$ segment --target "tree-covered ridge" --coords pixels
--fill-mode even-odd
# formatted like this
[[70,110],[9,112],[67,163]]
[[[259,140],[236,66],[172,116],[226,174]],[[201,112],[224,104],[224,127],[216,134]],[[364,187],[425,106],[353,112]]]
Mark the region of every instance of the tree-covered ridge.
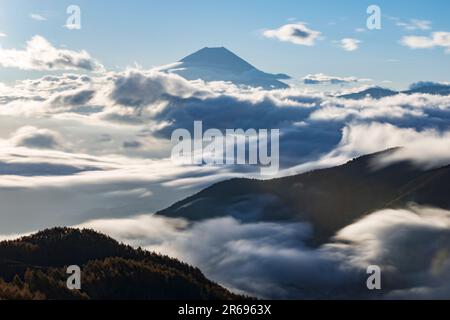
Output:
[[249,222],[273,221],[278,222],[294,221],[309,222],[314,228],[313,244],[319,245],[330,241],[339,230],[375,211],[390,208],[405,208],[411,203],[450,210],[450,198],[447,193],[450,188],[450,165],[436,168],[423,168],[407,160],[380,166],[379,160],[399,150],[399,147],[385,151],[359,157],[339,166],[307,172],[296,175],[267,180],[260,180],[244,178],[237,178],[217,183],[157,213],[159,215],[174,218],[180,217],[192,221],[198,221],[231,215],[239,220]]
[[[33,235],[10,241],[0,242],[0,299],[166,299],[237,299],[241,298],[206,278],[199,269],[172,258],[121,244],[111,238],[93,231],[64,228],[56,228],[39,232]],[[80,291],[69,290],[66,286],[67,275],[66,268],[70,265],[79,265],[82,270],[82,287]]]

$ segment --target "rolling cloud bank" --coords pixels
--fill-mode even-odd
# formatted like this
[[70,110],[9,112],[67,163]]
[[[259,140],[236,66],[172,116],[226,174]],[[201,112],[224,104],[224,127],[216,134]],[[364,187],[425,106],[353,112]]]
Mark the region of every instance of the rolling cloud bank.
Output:
[[[79,226],[103,232],[132,245],[168,254],[200,267],[207,276],[236,291],[271,299],[285,298],[294,299],[364,298],[403,299],[407,298],[438,299],[448,297],[450,287],[448,283],[450,263],[449,257],[450,235],[450,211],[420,207],[401,210],[384,210],[376,212],[350,225],[338,232],[334,240],[315,249],[306,244],[312,230],[311,226],[305,223],[242,223],[231,217],[218,218],[192,224],[182,219],[171,219],[146,215],[125,219],[110,219],[90,221]],[[366,268],[371,265],[379,265],[382,271],[382,290],[378,292],[368,291],[366,285]]]

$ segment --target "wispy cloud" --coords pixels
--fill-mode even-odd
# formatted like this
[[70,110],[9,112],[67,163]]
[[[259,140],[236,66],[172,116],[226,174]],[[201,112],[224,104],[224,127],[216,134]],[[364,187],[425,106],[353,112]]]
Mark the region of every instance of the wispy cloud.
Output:
[[407,22],[402,21],[398,21],[397,20],[396,25],[402,27],[406,30],[430,30],[431,28],[431,21],[425,20],[412,19]]
[[46,21],[47,19],[47,18],[39,14],[33,13],[31,13],[30,16],[30,18],[36,21]]
[[73,24],[67,24],[63,25],[63,28],[65,28],[69,30],[79,30],[81,29],[81,25],[79,24],[75,24],[75,23]]
[[357,39],[351,38],[345,38],[341,40],[340,41],[340,47],[347,51],[354,51],[358,49],[359,47],[359,43],[361,43],[361,41]]
[[316,40],[320,39],[321,32],[312,30],[307,27],[305,23],[298,22],[300,23],[288,24],[284,25],[277,29],[267,30],[263,31],[263,35],[268,38],[274,38],[284,42],[288,42],[299,45],[309,46],[313,46],[316,44]]

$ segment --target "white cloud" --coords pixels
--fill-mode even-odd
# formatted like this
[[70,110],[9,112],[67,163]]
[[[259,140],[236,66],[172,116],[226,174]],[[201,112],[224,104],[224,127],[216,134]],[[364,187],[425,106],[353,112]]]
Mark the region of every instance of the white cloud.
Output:
[[7,34],[3,32],[0,32],[0,38],[8,37],[7,36]]
[[408,47],[412,49],[429,49],[437,47],[441,47],[444,48],[446,53],[450,53],[450,32],[434,32],[429,36],[406,36],[401,39],[401,44]]
[[406,30],[430,30],[431,28],[431,21],[426,20],[412,19],[409,22],[397,21],[396,25],[402,27]]
[[85,51],[74,51],[63,49],[57,49],[49,42],[41,36],[35,36],[30,40],[28,41],[25,50],[11,49],[4,49],[0,48],[0,66],[11,68],[16,68],[24,70],[37,70],[41,71],[64,70],[74,70],[103,71],[103,66],[95,60]]
[[159,101],[170,96],[174,96],[182,98],[189,98],[199,91],[197,88],[183,78],[175,74],[169,74],[153,71],[147,72],[143,72],[135,70],[131,70],[117,76],[114,82],[114,86],[111,94],[111,98],[118,103],[123,105],[137,107],[143,107]]
[[359,43],[361,43],[361,41],[357,39],[349,38],[345,38],[340,40],[340,47],[347,51],[354,51],[358,49],[359,47]]
[[31,15],[30,13],[30,18],[36,21],[46,21],[47,19],[47,18],[39,14],[33,13]]
[[316,41],[320,38],[321,32],[312,30],[306,27],[305,23],[296,23],[292,24],[288,24],[284,25],[277,29],[267,30],[263,31],[263,35],[268,38],[274,38],[284,42],[290,42],[298,45],[313,46],[315,45]]

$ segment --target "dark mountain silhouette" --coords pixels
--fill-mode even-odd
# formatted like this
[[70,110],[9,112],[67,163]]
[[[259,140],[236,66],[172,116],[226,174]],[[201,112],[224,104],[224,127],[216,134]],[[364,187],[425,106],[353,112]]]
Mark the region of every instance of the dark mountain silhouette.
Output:
[[[0,242],[0,299],[141,299],[238,299],[243,297],[233,294],[205,277],[199,269],[190,266],[175,259],[123,245],[108,237],[90,230],[81,230],[65,228],[57,228],[43,231],[17,240]],[[78,265],[82,268],[81,291],[68,290],[66,286],[67,275],[66,268],[70,265]]]
[[374,87],[362,91],[360,92],[343,95],[339,96],[341,98],[354,100],[358,100],[363,99],[369,97],[373,99],[380,99],[385,97],[397,95],[399,92],[384,88],[378,87]]
[[393,96],[402,93],[408,95],[418,93],[436,95],[450,95],[450,85],[436,83],[424,82],[419,82],[411,86],[409,90],[401,91],[394,91],[389,89],[378,87],[373,87],[359,92],[338,96],[341,98],[354,100],[358,100],[363,99],[367,97],[374,99],[380,99],[386,97]]
[[436,83],[424,82],[420,82],[410,86],[412,87],[408,90],[403,92],[403,93],[408,94],[420,93],[438,95],[450,95],[450,85]]
[[[373,168],[376,158],[382,154],[378,153],[358,158],[340,166],[272,180],[233,179],[216,184],[158,213],[158,214],[171,217],[183,217],[190,220],[200,220],[223,216],[232,216],[242,221],[290,221],[297,220],[311,222],[315,234],[313,242],[318,243],[329,240],[337,231],[368,214],[379,209],[393,207],[404,207],[412,202],[423,205],[429,205],[450,209],[450,198],[447,193],[450,188],[450,166],[429,170],[423,170],[407,162],[401,162],[377,169]],[[394,152],[393,149],[384,152]]]
[[287,88],[290,86],[278,80],[289,79],[289,76],[282,74],[270,74],[259,70],[235,54],[224,47],[210,48],[206,47],[180,60],[178,66],[165,70],[177,74],[189,80],[194,80],[201,79],[207,81],[229,81],[238,85],[245,85],[255,87],[261,87],[265,89],[272,89]]

